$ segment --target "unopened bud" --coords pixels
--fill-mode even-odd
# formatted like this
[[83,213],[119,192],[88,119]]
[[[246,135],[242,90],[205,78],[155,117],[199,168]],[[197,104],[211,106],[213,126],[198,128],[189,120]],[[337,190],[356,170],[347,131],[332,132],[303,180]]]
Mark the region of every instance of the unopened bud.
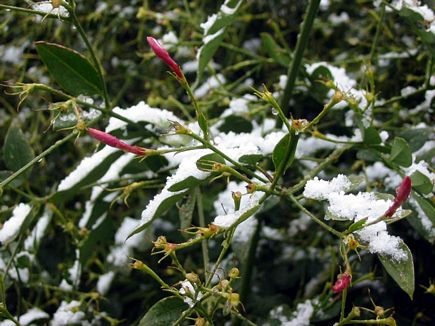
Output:
[[195,324],[193,325],[198,326],[205,326],[206,324],[206,320],[204,318],[200,317],[199,317],[195,319]]
[[357,317],[359,317],[361,314],[361,309],[358,307],[354,306],[351,311],[352,316]]
[[229,303],[230,303],[232,307],[237,307],[240,303],[240,295],[237,293],[231,293],[229,297]]
[[155,242],[152,243],[154,243],[154,247],[157,249],[164,249],[168,242],[167,241],[166,237],[164,236],[159,236]]
[[240,205],[242,196],[241,192],[237,191],[236,192],[232,192],[232,197],[234,202],[235,210],[236,211],[238,211],[240,209]]
[[349,284],[350,286],[352,276],[348,273],[346,272],[344,273],[339,275],[336,281],[332,287],[332,291],[335,293],[340,293],[349,287]]
[[169,54],[166,49],[164,49],[161,45],[155,38],[151,37],[147,37],[147,41],[153,51],[156,55],[158,57],[166,64],[169,66],[172,71],[180,80],[184,80],[184,76],[179,65],[173,60]]
[[175,121],[173,121],[172,120],[171,125],[174,129],[176,134],[185,134],[187,135],[192,133],[191,130],[185,127],[179,123]]
[[252,183],[251,183],[247,185],[246,188],[248,193],[251,194],[255,192],[257,187],[256,184]]
[[132,269],[142,270],[144,266],[144,263],[139,260],[136,260],[130,265]]
[[383,307],[379,306],[375,306],[374,310],[374,314],[375,312],[376,316],[381,317],[384,315],[385,311]]
[[198,283],[200,279],[199,280],[199,276],[195,273],[191,272],[192,273],[188,273],[185,275],[186,279],[192,283]]
[[406,201],[410,194],[412,186],[412,182],[410,177],[406,176],[403,180],[401,184],[396,190],[396,196],[393,202],[393,203],[384,214],[385,217],[392,217],[399,207]]
[[230,279],[234,279],[238,277],[240,273],[239,269],[235,267],[233,267],[229,272],[228,277],[229,275]]
[[331,100],[332,104],[336,104],[340,102],[344,99],[345,96],[344,95],[340,90],[336,90],[336,92],[334,94],[333,98]]
[[229,281],[225,279],[224,279],[220,281],[219,284],[220,288],[223,290],[225,290],[229,285]]

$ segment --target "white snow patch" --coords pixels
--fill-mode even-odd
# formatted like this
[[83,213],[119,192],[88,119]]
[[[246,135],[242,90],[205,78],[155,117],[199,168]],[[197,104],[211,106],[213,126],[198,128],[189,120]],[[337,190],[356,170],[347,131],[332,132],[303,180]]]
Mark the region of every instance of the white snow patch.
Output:
[[0,242],[4,245],[12,241],[18,234],[23,223],[25,219],[30,213],[32,207],[29,204],[21,203],[15,207],[10,218],[5,222],[0,230]]

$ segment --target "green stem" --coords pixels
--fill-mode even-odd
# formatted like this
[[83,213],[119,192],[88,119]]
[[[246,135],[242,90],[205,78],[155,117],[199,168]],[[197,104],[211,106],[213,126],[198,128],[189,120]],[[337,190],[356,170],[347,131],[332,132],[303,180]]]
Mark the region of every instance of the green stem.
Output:
[[69,21],[71,20],[67,17],[63,17],[59,15],[48,13],[30,9],[13,6],[0,4],[0,9],[13,10],[11,11],[26,13],[35,14],[44,17],[54,18],[59,19],[65,21]]
[[66,8],[69,12],[71,16],[72,22],[76,27],[89,52],[91,58],[99,76],[100,81],[103,86],[103,96],[105,104],[106,111],[110,111],[111,109],[107,87],[103,74],[102,67],[100,62],[97,57],[91,44],[84,30],[79,21],[75,11],[76,7],[75,1],[72,1],[72,6],[66,6]]
[[[262,227],[262,221],[258,218],[258,224],[250,244],[249,249],[248,255],[242,272],[241,280],[242,282],[240,292],[240,301],[245,304],[248,300],[251,288],[251,282],[253,273],[255,266],[255,258],[257,250],[258,243],[260,239],[260,235]],[[237,319],[239,320],[234,321],[233,326],[240,325],[241,319]]]
[[298,208],[309,216],[317,223],[331,233],[340,238],[343,238],[343,235],[338,231],[328,225],[322,221],[317,217],[309,211],[302,205],[299,202],[293,195],[289,194],[288,193],[288,197]]
[[76,132],[74,132],[61,139],[57,141],[52,145],[33,159],[26,164],[18,170],[8,177],[1,182],[0,183],[0,193],[1,193],[4,187],[17,177],[26,171],[36,163],[40,160],[65,143],[75,136],[76,136]]
[[[307,8],[305,19],[303,21],[300,33],[299,33],[294,54],[293,59],[287,73],[287,81],[281,101],[281,107],[286,117],[289,113],[289,103],[302,60],[304,52],[306,48],[313,24],[315,17],[316,17],[320,2],[320,0],[310,0],[309,4]],[[282,123],[280,119],[276,121],[277,126],[281,126]]]
[[[205,227],[206,223],[205,222],[204,209],[202,199],[202,195],[201,191],[199,187],[197,187],[196,190],[196,195],[197,209],[200,227]],[[208,248],[208,243],[207,239],[203,239],[205,240],[201,242],[202,249],[204,272],[205,277],[207,276],[208,270],[209,257]]]
[[221,151],[207,140],[202,138],[191,131],[188,135],[201,143],[206,147],[210,149],[214,152],[216,153],[242,171],[246,174],[251,176],[259,180],[264,183],[267,183],[268,181],[260,176],[247,169]]
[[346,303],[347,295],[347,289],[344,289],[342,293],[341,303],[340,320],[340,321],[344,320],[345,307]]
[[386,9],[385,8],[385,3],[383,3],[381,4],[380,15],[379,20],[377,25],[375,34],[371,48],[370,54],[369,55],[369,59],[372,64],[375,57],[375,54],[377,46],[381,32],[383,22],[385,14]]

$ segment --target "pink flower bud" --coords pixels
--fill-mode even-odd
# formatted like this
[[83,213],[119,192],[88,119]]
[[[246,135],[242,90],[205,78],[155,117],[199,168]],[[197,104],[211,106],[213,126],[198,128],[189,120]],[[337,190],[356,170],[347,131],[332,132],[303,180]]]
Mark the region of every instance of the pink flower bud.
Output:
[[338,275],[337,279],[335,283],[332,287],[332,291],[335,293],[340,293],[347,288],[348,288],[351,282],[352,277],[349,273],[345,272],[345,273]]
[[174,61],[166,50],[160,44],[155,38],[148,36],[147,39],[148,44],[150,45],[154,53],[165,63],[169,66],[172,71],[179,78],[184,80],[184,76],[179,65]]
[[410,177],[406,176],[403,180],[401,184],[396,190],[396,196],[393,202],[393,203],[384,214],[384,216],[388,217],[392,217],[399,207],[406,201],[410,194],[412,186],[412,182]]
[[124,142],[123,142],[114,136],[102,131],[92,128],[87,128],[87,131],[90,136],[106,144],[106,145],[120,149],[126,152],[129,152],[140,156],[145,155],[147,149],[137,146],[130,145]]

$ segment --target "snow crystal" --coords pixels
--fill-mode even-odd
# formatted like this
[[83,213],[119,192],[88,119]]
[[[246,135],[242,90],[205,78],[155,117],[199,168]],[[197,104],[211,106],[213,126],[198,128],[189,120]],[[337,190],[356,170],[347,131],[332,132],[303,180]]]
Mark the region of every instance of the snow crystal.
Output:
[[375,195],[372,193],[361,192],[357,194],[346,194],[343,192],[332,192],[327,197],[329,204],[328,211],[342,219],[349,220],[355,220],[357,221],[363,218],[367,217],[368,221],[376,219],[383,215],[392,204],[391,200],[376,199]]
[[348,14],[345,12],[341,12],[340,15],[333,13],[329,16],[328,21],[331,22],[332,25],[338,25],[349,22],[350,19]]
[[69,13],[65,7],[61,6],[57,7],[59,8],[54,8],[51,3],[50,1],[43,1],[45,2],[36,3],[32,5],[32,9],[38,11],[49,14],[52,14],[57,15],[61,17],[68,17]]
[[204,35],[207,35],[210,29],[216,21],[217,19],[217,14],[213,14],[212,16],[209,16],[206,22],[200,24],[200,26],[203,30],[204,31]]
[[161,45],[166,48],[170,48],[178,43],[178,38],[174,32],[172,31],[169,32],[163,35],[162,39],[160,41]]
[[33,321],[41,319],[45,319],[49,318],[49,314],[45,312],[38,308],[31,308],[24,314],[19,317],[19,321],[20,325],[24,325],[23,326],[31,324]]
[[398,237],[389,235],[387,231],[387,227],[386,223],[382,221],[375,224],[366,227],[361,230],[356,232],[361,239],[362,240],[368,243],[368,248],[369,252],[373,253],[389,255],[389,256],[398,261],[405,259],[407,256],[405,252],[399,247],[401,243],[401,239]]
[[51,220],[52,214],[50,210],[46,209],[43,214],[39,219],[37,223],[33,229],[31,233],[26,239],[24,243],[24,246],[25,250],[30,251],[34,250],[39,244],[44,234],[47,227]]
[[108,146],[104,146],[101,150],[88,157],[84,158],[76,168],[76,169],[72,172],[64,179],[60,183],[58,187],[58,191],[62,191],[70,189],[76,185],[87,176],[88,176],[91,171],[97,167],[109,156],[119,150],[113,147]]
[[18,234],[23,223],[25,219],[29,214],[31,210],[31,206],[27,204],[21,203],[15,207],[10,218],[5,222],[0,230],[0,242],[4,245],[8,243],[14,239]]
[[112,282],[114,278],[115,274],[113,271],[110,271],[110,272],[100,275],[100,276],[97,283],[97,290],[101,295],[105,295],[109,290]]
[[165,155],[165,157],[181,160],[181,162],[176,172],[172,176],[168,177],[166,184],[162,191],[153,198],[148,204],[142,214],[141,224],[147,223],[153,219],[158,208],[165,199],[182,193],[186,190],[182,190],[173,192],[167,189],[189,177],[193,177],[199,180],[204,180],[211,173],[198,170],[196,165],[196,161],[206,154],[210,154],[211,150],[198,150],[193,153],[191,151],[177,154],[175,157],[173,154]]
[[283,305],[273,309],[270,313],[270,318],[279,320],[281,326],[310,326],[310,320],[313,314],[314,310],[313,304],[309,299],[304,302],[297,305],[296,310],[292,315],[290,319],[283,314]]
[[[181,123],[182,121],[171,112],[166,110],[157,108],[153,108],[146,104],[146,103],[142,101],[135,105],[126,109],[122,109],[118,107],[114,108],[113,112],[118,114],[126,118],[135,122],[147,122],[155,125],[160,128],[169,128],[170,124],[169,120],[170,121],[176,121]],[[118,119],[114,117],[111,117],[105,131],[109,133],[117,129],[123,128],[127,126],[127,122]]]
[[182,281],[181,283],[181,287],[179,291],[180,294],[183,295],[183,301],[186,303],[191,307],[192,307],[199,301],[200,301],[203,296],[202,292],[197,292],[192,284],[186,279],[186,280]]
[[334,192],[346,191],[350,189],[351,183],[349,179],[344,175],[340,174],[331,180],[332,181],[321,180],[316,177],[313,180],[309,180],[306,184],[303,194],[306,198],[316,199],[321,200],[327,199],[330,194]]
[[66,301],[62,301],[61,304],[55,313],[54,312],[53,318],[50,323],[50,326],[65,326],[73,324],[81,324],[86,314],[82,311],[79,311],[80,303],[79,301],[74,300],[68,303]]

